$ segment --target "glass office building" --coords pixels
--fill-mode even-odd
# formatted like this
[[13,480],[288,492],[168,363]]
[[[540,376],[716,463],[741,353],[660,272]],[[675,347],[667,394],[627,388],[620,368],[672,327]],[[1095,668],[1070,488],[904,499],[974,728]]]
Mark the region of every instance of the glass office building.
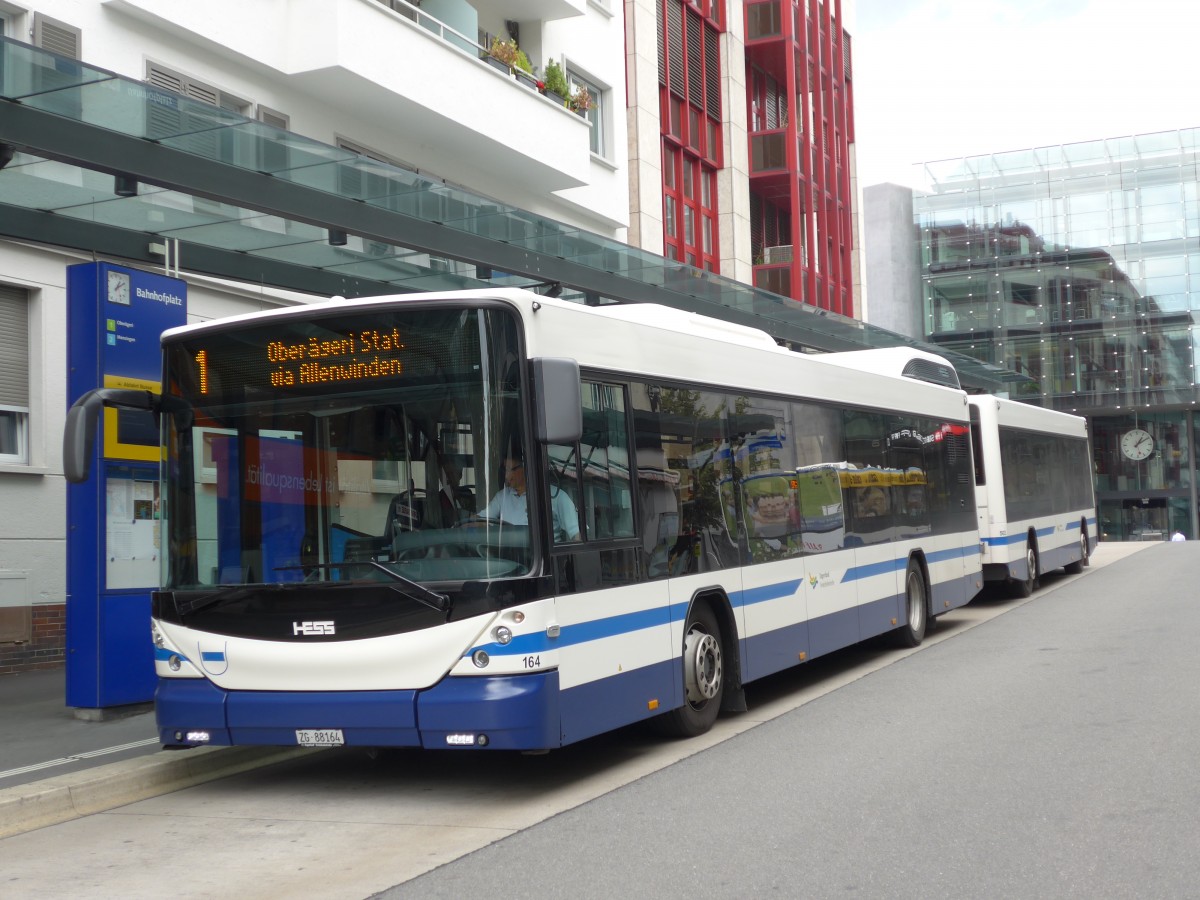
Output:
[[1088,417],[1092,436],[1101,537],[1110,540],[1154,540],[1181,530],[1188,538],[1198,538],[1195,449],[1200,441],[1196,363],[1200,332],[1200,127],[1182,130],[957,159],[924,165],[930,190],[913,194],[922,276],[924,328],[931,341],[1025,375],[1013,395]]

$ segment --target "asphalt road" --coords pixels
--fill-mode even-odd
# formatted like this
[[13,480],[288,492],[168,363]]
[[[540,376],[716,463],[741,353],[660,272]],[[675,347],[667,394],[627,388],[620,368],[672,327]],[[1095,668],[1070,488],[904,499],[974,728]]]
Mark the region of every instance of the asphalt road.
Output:
[[0,897],[332,897],[740,897],[766,894],[876,897],[1113,896],[1195,896],[1200,879],[1196,821],[1200,782],[1193,770],[1200,718],[1195,690],[1200,667],[1189,646],[1200,612],[1194,600],[1200,543],[1155,545],[1123,560],[1115,548],[1103,547],[1096,561],[1112,563],[1076,577],[1054,576],[1030,602],[984,599],[944,617],[944,626],[917,652],[858,647],[751,686],[750,713],[721,719],[709,736],[666,742],[633,728],[543,756],[402,752],[370,761],[359,751],[324,752],[0,840]]
[[386,897],[681,897],[842,896],[865,897],[1195,897],[1200,895],[1200,661],[1195,644],[1200,628],[1200,543],[1161,545],[1042,595],[998,618],[862,678],[759,727],[382,894]]

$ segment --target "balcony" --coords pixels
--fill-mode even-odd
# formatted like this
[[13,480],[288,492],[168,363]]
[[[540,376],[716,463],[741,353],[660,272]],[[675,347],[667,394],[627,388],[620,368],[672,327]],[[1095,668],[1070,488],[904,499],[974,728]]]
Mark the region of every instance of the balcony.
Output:
[[[107,0],[107,6],[154,25],[157,29],[256,71],[274,73],[282,89],[292,88],[352,116],[393,131],[406,145],[424,148],[437,163],[428,167],[447,173],[482,170],[517,191],[542,193],[587,185],[590,178],[589,123],[485,63],[468,23],[457,29],[400,0],[294,0],[286,4],[248,4],[239,0],[211,0],[204,4],[179,4],[170,0]],[[505,0],[506,16],[534,16],[538,20],[581,14],[585,0]]]

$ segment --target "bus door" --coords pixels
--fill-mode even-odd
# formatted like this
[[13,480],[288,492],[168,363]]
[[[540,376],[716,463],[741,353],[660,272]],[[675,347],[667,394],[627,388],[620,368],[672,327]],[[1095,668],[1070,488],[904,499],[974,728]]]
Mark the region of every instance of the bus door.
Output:
[[796,472],[796,493],[800,524],[800,539],[803,550],[803,585],[809,656],[815,657],[858,641],[861,633],[858,617],[858,585],[855,578],[857,570],[855,546],[857,539],[850,530],[852,524],[847,506],[848,494],[843,489],[843,476],[847,468],[844,462],[812,465],[798,468]]
[[989,517],[991,513],[989,502],[989,494],[985,461],[982,426],[979,409],[973,402],[969,408],[970,416],[971,442],[978,534],[983,547],[983,562],[989,562],[990,553],[988,539],[993,532]]
[[850,578],[856,587],[860,640],[888,630],[893,620],[902,615],[903,581],[907,551],[899,539],[903,524],[902,507],[905,499],[897,482],[898,471],[890,468],[872,466],[841,473],[846,514],[846,546],[853,552],[853,568]]

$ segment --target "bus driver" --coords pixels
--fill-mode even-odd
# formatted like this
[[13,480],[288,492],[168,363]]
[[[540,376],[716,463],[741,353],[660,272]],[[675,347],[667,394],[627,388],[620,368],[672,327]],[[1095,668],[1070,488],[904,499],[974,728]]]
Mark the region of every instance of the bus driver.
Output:
[[[507,454],[504,461],[505,485],[477,515],[477,520],[495,520],[514,525],[528,526],[528,501],[523,461],[518,453]],[[551,487],[554,537],[555,542],[575,541],[579,539],[578,515],[574,504],[566,491]]]

